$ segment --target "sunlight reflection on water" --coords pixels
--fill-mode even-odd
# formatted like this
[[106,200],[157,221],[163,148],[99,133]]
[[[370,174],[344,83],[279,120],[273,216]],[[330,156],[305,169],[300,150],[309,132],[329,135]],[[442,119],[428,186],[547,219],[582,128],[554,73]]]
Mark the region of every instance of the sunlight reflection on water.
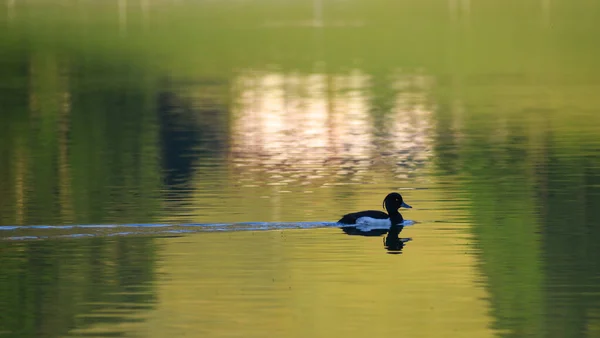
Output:
[[[232,136],[232,158],[237,167],[256,165],[277,167],[284,171],[312,172],[326,164],[330,166],[340,165],[342,169],[364,171],[382,158],[402,155],[411,161],[396,164],[406,170],[415,170],[415,166],[426,162],[431,153],[431,137],[429,133],[431,116],[426,97],[430,80],[426,77],[416,75],[398,74],[392,81],[400,94],[394,95],[392,108],[388,114],[380,117],[372,115],[369,76],[356,70],[346,75],[312,74],[307,75],[261,72],[248,72],[238,77],[235,85],[237,96],[233,114],[234,118]],[[382,118],[382,130],[376,131],[372,130],[376,118]],[[322,178],[320,173],[313,178]]]

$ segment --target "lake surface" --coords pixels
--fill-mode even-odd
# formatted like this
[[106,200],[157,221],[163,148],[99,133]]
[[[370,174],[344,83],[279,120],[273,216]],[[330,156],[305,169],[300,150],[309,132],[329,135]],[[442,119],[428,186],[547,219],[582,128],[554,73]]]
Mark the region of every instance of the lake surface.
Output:
[[[359,337],[380,336],[439,337],[600,337],[600,62],[600,4],[590,1],[507,1],[492,3],[452,0],[404,1],[189,1],[7,1],[0,14],[0,337]],[[384,196],[397,190],[414,209],[401,209],[407,224],[401,233],[366,236],[345,231],[335,222],[346,212],[380,208]]]

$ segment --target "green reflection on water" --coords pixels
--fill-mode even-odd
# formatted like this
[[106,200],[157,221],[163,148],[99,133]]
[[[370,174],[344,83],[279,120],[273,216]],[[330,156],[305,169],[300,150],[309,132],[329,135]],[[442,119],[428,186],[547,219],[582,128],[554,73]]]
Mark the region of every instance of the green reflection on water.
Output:
[[59,337],[98,324],[135,322],[142,320],[137,314],[141,311],[151,310],[156,299],[153,289],[153,282],[155,278],[155,247],[151,238],[126,238],[112,241],[104,239],[14,243],[3,243],[0,248],[2,252],[2,268],[0,274],[0,302],[3,310],[0,325],[3,334],[13,337]]
[[[125,221],[133,222],[141,218],[150,219],[157,209],[157,199],[160,181],[158,147],[155,106],[152,86],[143,81],[143,73],[133,71],[125,66],[112,68],[106,65],[99,69],[83,60],[73,62],[44,54],[38,55],[23,54],[24,60],[31,58],[25,83],[8,88],[19,95],[2,95],[3,106],[8,113],[3,116],[5,133],[2,149],[5,159],[1,171],[6,180],[2,190],[7,199],[0,202],[2,224],[62,224]],[[138,78],[134,80],[123,79],[124,75]],[[7,69],[15,68],[15,63],[8,63]]]
[[[549,84],[543,90],[557,95],[545,99],[522,95],[512,88],[506,102],[498,103],[494,97],[503,87],[496,86],[490,91],[478,90],[479,100],[497,104],[493,109],[477,104],[486,118],[473,114],[465,115],[458,127],[451,127],[444,117],[438,138],[445,141],[439,147],[445,155],[439,166],[441,173],[456,178],[458,190],[465,194],[470,202],[469,212],[475,237],[481,249],[480,266],[486,277],[492,309],[496,322],[494,326],[505,336],[593,336],[590,330],[600,301],[595,281],[598,277],[597,262],[597,248],[593,243],[598,237],[597,221],[598,213],[592,206],[598,199],[598,141],[591,138],[595,125],[596,113],[591,113],[600,103],[597,98],[586,95],[591,86],[578,89]],[[456,114],[456,110],[449,109],[442,113],[449,115]],[[538,106],[533,110],[532,102]]]

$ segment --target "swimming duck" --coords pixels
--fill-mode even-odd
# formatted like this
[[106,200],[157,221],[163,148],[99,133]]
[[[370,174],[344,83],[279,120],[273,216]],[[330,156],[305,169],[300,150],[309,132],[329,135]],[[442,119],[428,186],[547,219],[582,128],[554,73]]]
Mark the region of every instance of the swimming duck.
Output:
[[361,211],[344,215],[338,222],[342,224],[362,224],[383,225],[390,227],[393,225],[401,225],[404,220],[398,209],[401,207],[408,208],[413,208],[404,202],[402,197],[398,192],[393,192],[388,194],[383,201],[383,207],[388,211],[387,215],[385,212],[374,210]]

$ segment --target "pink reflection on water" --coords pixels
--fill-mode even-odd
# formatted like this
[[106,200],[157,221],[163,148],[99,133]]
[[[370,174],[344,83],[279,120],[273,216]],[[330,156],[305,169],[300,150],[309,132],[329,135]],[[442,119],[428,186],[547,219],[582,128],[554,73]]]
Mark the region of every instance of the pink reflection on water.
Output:
[[[346,74],[309,74],[251,71],[238,76],[234,85],[234,97],[231,139],[231,160],[238,167],[267,167],[269,173],[301,172],[320,177],[342,174],[346,171],[357,172],[368,170],[382,163],[400,171],[414,170],[427,162],[431,153],[431,105],[428,101],[428,92],[433,84],[431,78],[424,75],[395,74],[389,83],[394,93],[392,99],[393,107],[379,117],[372,113],[373,105],[370,75],[356,70]],[[377,118],[383,119],[384,125],[375,123]]]

